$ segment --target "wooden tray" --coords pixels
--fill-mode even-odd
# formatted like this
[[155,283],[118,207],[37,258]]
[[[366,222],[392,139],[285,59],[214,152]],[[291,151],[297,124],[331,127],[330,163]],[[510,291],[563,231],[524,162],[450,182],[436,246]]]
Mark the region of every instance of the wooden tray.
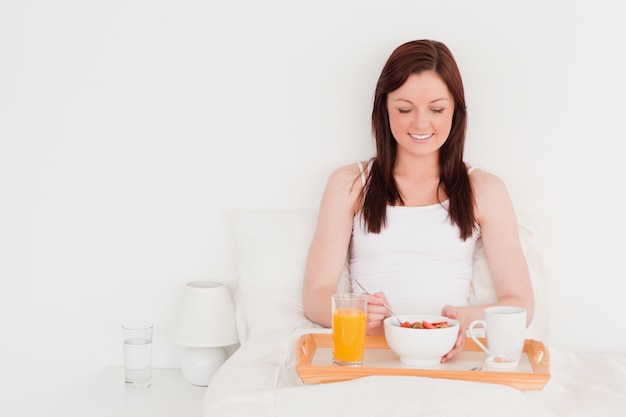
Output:
[[[476,371],[471,369],[483,365],[486,355],[470,337],[466,339],[465,348],[451,360],[436,367],[418,368],[402,364],[397,356],[389,347],[384,336],[366,336],[364,363],[359,367],[336,366],[332,360],[332,339],[330,334],[307,334],[300,337],[296,346],[297,365],[296,369],[304,383],[328,383],[375,375],[403,375],[475,381],[508,385],[521,390],[541,390],[550,378],[550,361],[548,349],[539,341],[526,338],[523,354],[518,367],[513,371]],[[484,339],[478,339],[484,343]]]

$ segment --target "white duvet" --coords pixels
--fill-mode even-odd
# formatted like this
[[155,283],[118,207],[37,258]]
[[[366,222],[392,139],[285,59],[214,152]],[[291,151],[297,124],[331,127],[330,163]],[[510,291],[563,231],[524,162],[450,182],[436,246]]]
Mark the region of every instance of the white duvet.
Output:
[[303,384],[295,370],[295,342],[301,334],[324,330],[304,328],[278,330],[247,340],[229,359],[211,381],[204,398],[203,417],[245,416],[266,417],[346,416],[373,417],[390,416],[461,417],[465,416],[496,417],[511,416],[626,417],[626,355],[598,355],[575,353],[550,348],[551,378],[542,390],[520,391],[506,385],[408,376],[372,376],[341,382],[322,384]]

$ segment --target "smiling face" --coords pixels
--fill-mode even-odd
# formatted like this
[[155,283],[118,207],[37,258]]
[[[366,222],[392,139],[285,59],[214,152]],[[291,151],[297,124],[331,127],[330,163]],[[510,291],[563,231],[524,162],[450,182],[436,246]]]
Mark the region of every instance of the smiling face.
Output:
[[391,131],[398,145],[398,157],[411,155],[416,156],[422,156],[437,155],[440,148],[445,142],[450,134],[454,112],[454,100],[442,78],[433,71],[426,71],[410,75],[401,87],[389,93],[387,99],[387,106]]

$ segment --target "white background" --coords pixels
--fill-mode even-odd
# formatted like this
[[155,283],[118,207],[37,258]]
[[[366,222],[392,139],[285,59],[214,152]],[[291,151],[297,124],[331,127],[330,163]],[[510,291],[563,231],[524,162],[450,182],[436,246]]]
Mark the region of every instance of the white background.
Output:
[[155,322],[154,366],[177,367],[180,349],[168,340],[169,325],[184,283],[200,278],[232,282],[236,269],[224,211],[233,208],[317,208],[326,178],[335,167],[369,157],[374,149],[369,127],[373,87],[385,60],[396,46],[411,39],[428,38],[444,41],[454,53],[464,77],[469,116],[466,160],[502,176],[518,209],[540,214],[548,228],[552,319],[550,345],[576,351],[626,350],[626,340],[619,324],[626,312],[622,292],[626,218],[623,197],[625,64],[622,44],[626,34],[614,1],[416,1],[259,1],[125,0],[89,1],[5,0],[0,3],[0,280],[0,410],[13,408],[26,415],[58,401],[103,367],[122,364],[120,323],[141,317]]

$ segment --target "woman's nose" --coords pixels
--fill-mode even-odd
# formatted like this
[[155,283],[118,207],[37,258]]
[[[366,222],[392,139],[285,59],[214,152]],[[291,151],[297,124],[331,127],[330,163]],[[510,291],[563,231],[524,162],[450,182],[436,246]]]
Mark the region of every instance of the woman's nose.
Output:
[[412,122],[412,127],[419,130],[420,129],[429,127],[430,123],[427,115],[426,112],[420,111],[416,111],[415,113],[414,111],[414,116]]

